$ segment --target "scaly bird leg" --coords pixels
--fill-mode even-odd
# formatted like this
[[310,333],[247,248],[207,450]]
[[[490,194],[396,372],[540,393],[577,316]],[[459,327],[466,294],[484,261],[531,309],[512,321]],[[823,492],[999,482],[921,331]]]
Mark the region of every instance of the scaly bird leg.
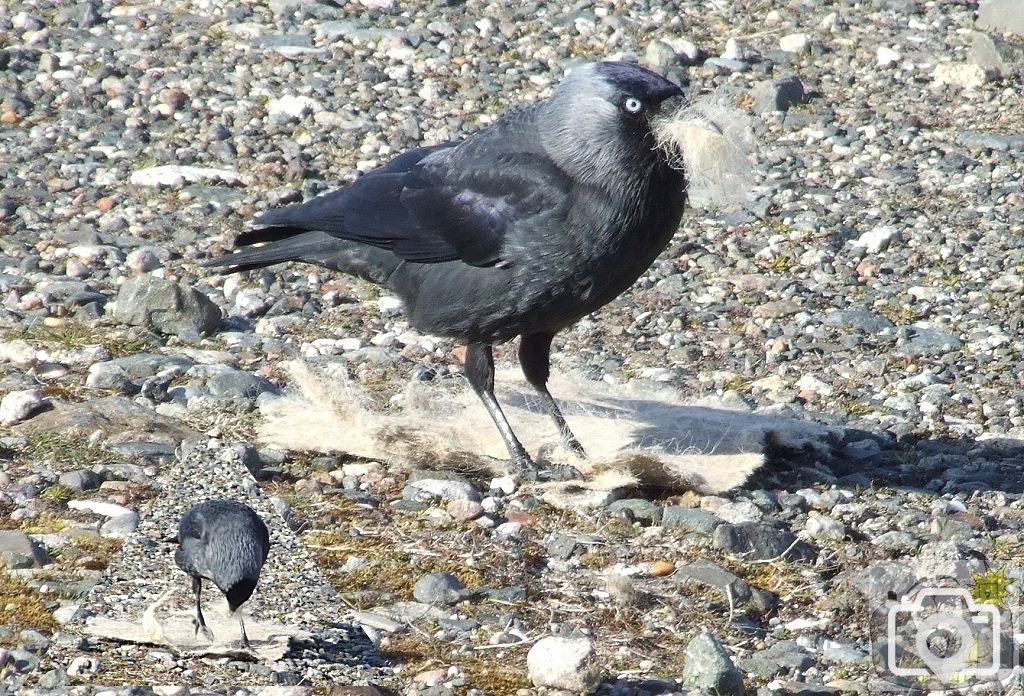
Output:
[[207,626],[201,610],[201,601],[200,603],[202,581],[199,576],[192,576],[192,588],[195,595],[195,603],[196,615],[193,620],[193,624],[195,631],[194,635],[198,635],[200,630],[208,641],[213,642],[214,636],[212,632]]

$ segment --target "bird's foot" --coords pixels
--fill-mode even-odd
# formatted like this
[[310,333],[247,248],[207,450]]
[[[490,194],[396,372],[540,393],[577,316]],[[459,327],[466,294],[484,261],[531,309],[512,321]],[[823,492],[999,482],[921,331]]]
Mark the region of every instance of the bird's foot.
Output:
[[552,464],[535,470],[535,476],[538,481],[560,481],[581,480],[584,478],[581,472],[571,465],[558,465]]
[[194,617],[192,621],[194,628],[194,635],[197,636],[201,631],[205,639],[212,643],[214,640],[214,633],[207,627],[205,623]]
[[548,464],[541,466],[537,464],[529,457],[525,456],[513,460],[517,473],[523,480],[545,482],[575,480],[584,479],[583,475],[574,467],[570,465]]

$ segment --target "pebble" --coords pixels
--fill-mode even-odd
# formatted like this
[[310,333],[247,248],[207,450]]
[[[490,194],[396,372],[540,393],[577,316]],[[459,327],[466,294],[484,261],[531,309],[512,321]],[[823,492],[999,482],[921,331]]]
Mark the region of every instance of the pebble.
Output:
[[12,391],[7,393],[0,400],[0,425],[9,426],[23,421],[29,418],[44,405],[43,397],[37,389],[26,389],[28,390]]
[[528,676],[533,686],[564,690],[576,693],[590,693],[597,685],[601,677],[599,664],[591,640],[585,637],[548,636],[538,641],[530,649],[527,655],[527,666]]
[[718,638],[710,633],[699,633],[686,646],[682,676],[683,682],[715,693],[737,695],[744,694],[743,676]]
[[16,530],[0,530],[0,556],[5,566],[10,569],[39,568],[49,563],[50,559],[45,549],[23,532]]
[[151,275],[143,275],[127,279],[120,287],[113,316],[117,320],[130,325],[151,328],[167,335],[186,336],[210,333],[217,327],[221,319],[221,309],[205,295],[195,288]]
[[422,576],[415,584],[413,590],[413,598],[425,604],[436,605],[445,605],[456,604],[472,596],[473,592],[467,589],[463,583],[454,575],[447,573],[433,573]]
[[788,560],[813,560],[814,552],[807,544],[800,541],[787,529],[765,523],[745,522],[737,524],[723,524],[716,527],[712,535],[712,543],[714,547],[728,553],[753,560],[767,560],[785,555]]

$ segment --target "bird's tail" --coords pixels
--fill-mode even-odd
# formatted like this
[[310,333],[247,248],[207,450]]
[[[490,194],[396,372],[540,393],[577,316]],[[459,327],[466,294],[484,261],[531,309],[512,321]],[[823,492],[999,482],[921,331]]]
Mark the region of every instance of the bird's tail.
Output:
[[293,227],[273,226],[243,232],[235,239],[236,252],[203,262],[203,266],[221,269],[222,274],[251,270],[289,261],[299,261],[325,266],[379,284],[385,284],[392,273],[402,261],[389,251],[341,239],[317,230],[310,231]]

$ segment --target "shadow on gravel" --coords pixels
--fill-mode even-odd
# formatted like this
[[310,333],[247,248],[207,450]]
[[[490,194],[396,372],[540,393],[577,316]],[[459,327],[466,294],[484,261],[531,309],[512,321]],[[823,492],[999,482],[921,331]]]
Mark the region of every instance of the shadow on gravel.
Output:
[[1011,494],[1024,494],[1024,440],[1009,438],[940,437],[934,438],[908,436],[896,440],[888,433],[849,428],[843,431],[842,442],[831,457],[823,456],[820,451],[800,450],[768,444],[765,463],[745,484],[745,488],[784,488],[788,490],[817,484],[840,485],[852,488],[888,487],[917,489],[934,494],[973,493],[977,491],[996,490]]

